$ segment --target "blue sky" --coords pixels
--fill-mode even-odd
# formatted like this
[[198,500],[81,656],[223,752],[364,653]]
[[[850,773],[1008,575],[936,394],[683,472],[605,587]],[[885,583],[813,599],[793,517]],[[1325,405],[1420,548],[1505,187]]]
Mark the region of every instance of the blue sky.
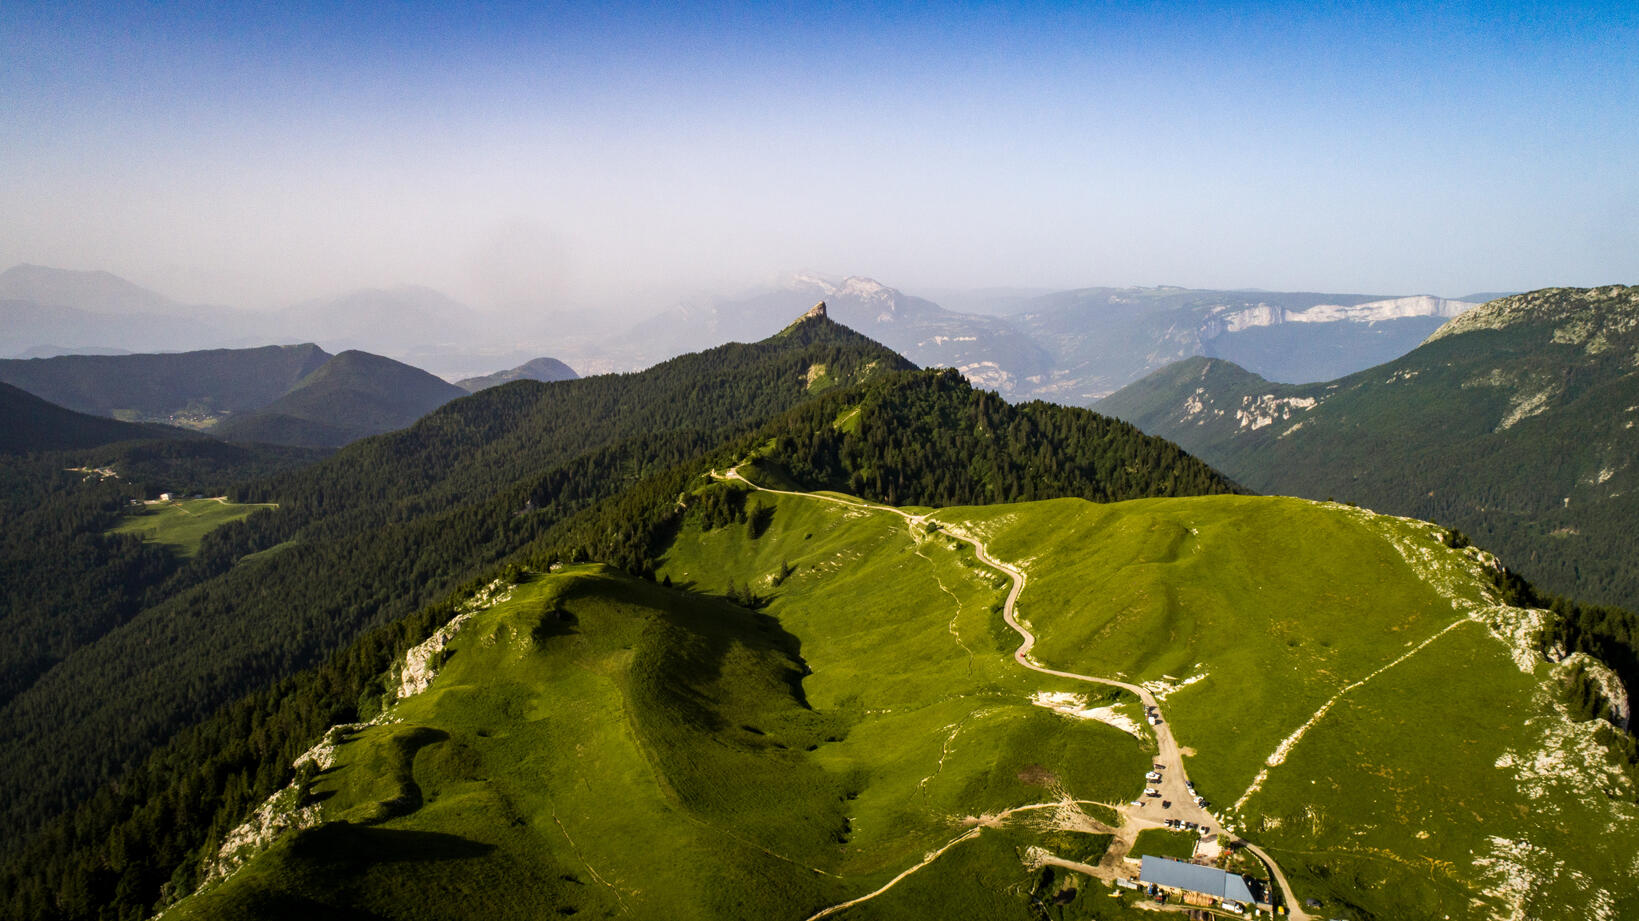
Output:
[[1639,5],[1405,4],[1017,4],[806,6],[433,5],[64,6],[9,2],[0,10],[0,261],[110,269],[184,298],[265,306],[363,285],[426,283],[483,306],[654,305],[690,292],[750,285],[791,269],[868,275],[903,288],[1157,284],[1458,295],[1475,291],[1639,281]]

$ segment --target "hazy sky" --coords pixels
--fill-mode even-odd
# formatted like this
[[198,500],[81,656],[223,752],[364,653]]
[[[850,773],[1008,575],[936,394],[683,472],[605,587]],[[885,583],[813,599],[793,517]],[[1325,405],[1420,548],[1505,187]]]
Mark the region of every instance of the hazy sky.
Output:
[[475,303],[560,306],[616,299],[643,310],[684,292],[752,283],[792,269],[864,275],[904,288],[1153,284],[1443,294],[1639,280],[1639,4],[1352,5],[1225,7],[1213,4],[947,5],[638,7],[609,4],[438,6],[333,4],[113,5],[0,3],[0,262],[108,269],[181,298],[266,307],[358,286],[419,282]]

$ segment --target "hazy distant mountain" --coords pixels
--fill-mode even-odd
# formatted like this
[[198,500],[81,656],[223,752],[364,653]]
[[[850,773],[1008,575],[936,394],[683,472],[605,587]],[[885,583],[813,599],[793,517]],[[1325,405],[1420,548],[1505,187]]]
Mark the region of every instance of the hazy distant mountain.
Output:
[[71,355],[40,359],[0,360],[0,379],[52,402],[80,412],[153,421],[183,421],[174,417],[185,415],[196,425],[203,425],[217,415],[258,409],[276,400],[332,357],[317,346],[309,344],[249,349],[218,349],[164,354],[98,355]]
[[13,357],[23,359],[59,357],[65,355],[90,355],[113,356],[134,354],[130,349],[94,346],[68,347],[51,344],[45,344],[28,348]]
[[1011,397],[1024,395],[1032,385],[1029,380],[1049,372],[1051,361],[1047,352],[1005,319],[958,313],[864,277],[838,279],[812,274],[797,274],[778,287],[737,298],[718,299],[699,305],[681,305],[636,327],[627,337],[627,344],[652,360],[730,340],[755,340],[780,330],[786,318],[819,300],[825,301],[834,320],[868,335],[923,367],[954,366],[976,384]]
[[1416,350],[1386,364],[1329,382],[1301,385],[1277,384],[1225,361],[1197,357],[1162,369],[1097,404],[1096,408],[1173,441],[1252,489],[1315,498],[1332,497],[1459,527],[1543,586],[1579,597],[1639,607],[1639,542],[1631,526],[1639,517],[1639,325],[1639,288],[1612,286],[1594,289],[1551,289],[1495,300],[1449,321]]
[[514,368],[479,377],[472,377],[457,381],[455,385],[470,393],[475,393],[484,389],[517,380],[531,380],[545,382],[577,379],[578,375],[569,366],[554,358],[540,357]]
[[400,355],[419,349],[450,343],[469,343],[486,337],[486,324],[471,309],[439,291],[419,286],[405,286],[388,289],[362,289],[331,298],[308,301],[272,315],[265,321],[267,332],[315,341],[339,350],[358,349]]
[[0,355],[21,355],[48,343],[61,352],[83,352],[89,349],[111,349],[135,352],[195,349],[229,344],[233,337],[220,328],[218,319],[226,319],[223,308],[185,305],[107,272],[65,270],[25,264],[0,272]]
[[8,384],[0,383],[0,453],[39,452],[87,448],[121,441],[185,436],[182,431],[156,425],[140,425],[72,411],[45,400]]
[[1387,298],[1375,295],[1252,291],[1221,291],[1161,287],[1153,288],[1093,288],[1061,292],[1034,299],[1028,309],[1008,318],[1053,354],[1055,368],[1048,382],[1034,391],[1035,396],[1080,404],[1107,394],[1171,362],[1197,355],[1228,358],[1272,380],[1296,382],[1337,377],[1394,358],[1412,349],[1445,320],[1473,307],[1474,303],[1429,297]]
[[46,306],[68,307],[88,312],[112,315],[181,315],[187,312],[183,305],[152,291],[105,271],[84,271],[59,269],[21,263],[0,274],[0,300],[20,300]]
[[285,394],[257,411],[231,416],[214,427],[210,433],[224,440],[296,445],[307,447],[334,447],[370,435],[403,428],[450,400],[467,395],[466,391],[419,369],[378,355],[349,349],[337,355],[300,380]]
[[1376,295],[1203,290],[1179,288],[1091,288],[1042,294],[1019,288],[945,293],[975,313],[959,312],[868,279],[798,274],[779,287],[744,296],[679,306],[638,326],[614,348],[630,351],[636,364],[732,338],[753,338],[776,330],[780,318],[807,301],[824,299],[840,322],[862,330],[921,365],[956,367],[975,383],[1015,400],[1036,398],[1085,405],[1173,361],[1196,355],[1229,358],[1271,379],[1289,381],[1329,379],[1399,357],[1448,320],[1475,304],[1427,296],[1387,297]]

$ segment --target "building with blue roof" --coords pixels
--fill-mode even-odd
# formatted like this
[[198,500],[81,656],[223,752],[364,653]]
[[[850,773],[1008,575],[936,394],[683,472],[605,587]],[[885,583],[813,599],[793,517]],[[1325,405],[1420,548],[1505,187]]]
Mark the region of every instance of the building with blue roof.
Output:
[[1171,890],[1217,899],[1252,904],[1256,901],[1243,876],[1219,869],[1172,859],[1145,855],[1141,859],[1139,882]]

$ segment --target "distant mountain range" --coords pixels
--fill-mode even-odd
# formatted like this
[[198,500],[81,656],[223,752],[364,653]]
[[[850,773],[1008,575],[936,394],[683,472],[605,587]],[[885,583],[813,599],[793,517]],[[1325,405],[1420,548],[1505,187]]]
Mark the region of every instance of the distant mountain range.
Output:
[[648,361],[729,337],[761,336],[801,303],[823,297],[838,320],[865,331],[923,366],[954,366],[976,384],[1016,400],[1036,398],[1082,406],[1172,361],[1196,355],[1230,358],[1277,380],[1306,381],[1339,376],[1403,355],[1448,319],[1476,306],[1476,302],[1433,297],[1205,290],[1178,288],[1093,288],[1034,295],[1004,289],[959,299],[972,313],[956,312],[869,279],[797,274],[777,287],[747,295],[679,306],[632,328],[623,343],[632,361]]
[[366,352],[349,351],[333,356],[311,343],[301,345],[111,356],[71,355],[51,358],[0,361],[0,380],[73,411],[134,421],[169,423],[204,431],[224,440],[313,447],[336,447],[365,436],[404,427],[448,401],[468,392],[411,366]]
[[457,386],[471,393],[517,380],[529,380],[548,382],[578,379],[576,372],[563,362],[549,357],[540,357],[514,368],[488,375],[463,379],[456,382]]
[[679,354],[731,341],[754,340],[777,331],[788,316],[823,298],[839,321],[860,329],[924,367],[947,366],[1012,400],[1041,399],[1083,406],[1175,360],[1198,355],[1228,359],[1274,381],[1301,382],[1340,377],[1402,355],[1446,321],[1493,295],[1459,298],[1157,288],[1089,288],[1058,292],[1012,289],[944,293],[956,311],[871,279],[800,273],[761,290],[679,303],[607,339],[564,336],[561,326],[542,322],[526,331],[505,328],[441,292],[414,286],[356,291],[265,313],[183,305],[106,273],[19,266],[0,275],[0,354],[29,355],[115,350],[143,352],[257,345],[270,341],[312,341],[332,350],[356,349],[377,353],[459,380],[482,377],[481,370],[541,354],[543,341],[583,373],[637,370]]
[[361,290],[304,302],[282,310],[252,311],[216,306],[183,304],[106,272],[75,271],[21,264],[0,273],[0,355],[32,358],[66,354],[165,352],[254,346],[272,342],[316,342],[333,351],[361,349],[446,373],[493,367],[515,360],[516,345],[483,316],[435,289],[413,286]]
[[366,436],[403,428],[450,400],[465,396],[468,392],[426,372],[384,357],[351,349],[336,355],[302,378],[280,397],[251,413],[229,416],[211,431],[224,440],[321,447],[338,447]]
[[1198,357],[1172,364],[1096,404],[1096,408],[1172,440],[1256,491],[1354,501],[1381,511],[1435,520],[1464,530],[1547,589],[1639,609],[1639,543],[1632,526],[1639,512],[1639,317],[1639,288],[1614,286],[1590,289],[1551,289],[1502,298],[1453,318],[1408,355],[1329,383],[1280,385],[1226,360]]

